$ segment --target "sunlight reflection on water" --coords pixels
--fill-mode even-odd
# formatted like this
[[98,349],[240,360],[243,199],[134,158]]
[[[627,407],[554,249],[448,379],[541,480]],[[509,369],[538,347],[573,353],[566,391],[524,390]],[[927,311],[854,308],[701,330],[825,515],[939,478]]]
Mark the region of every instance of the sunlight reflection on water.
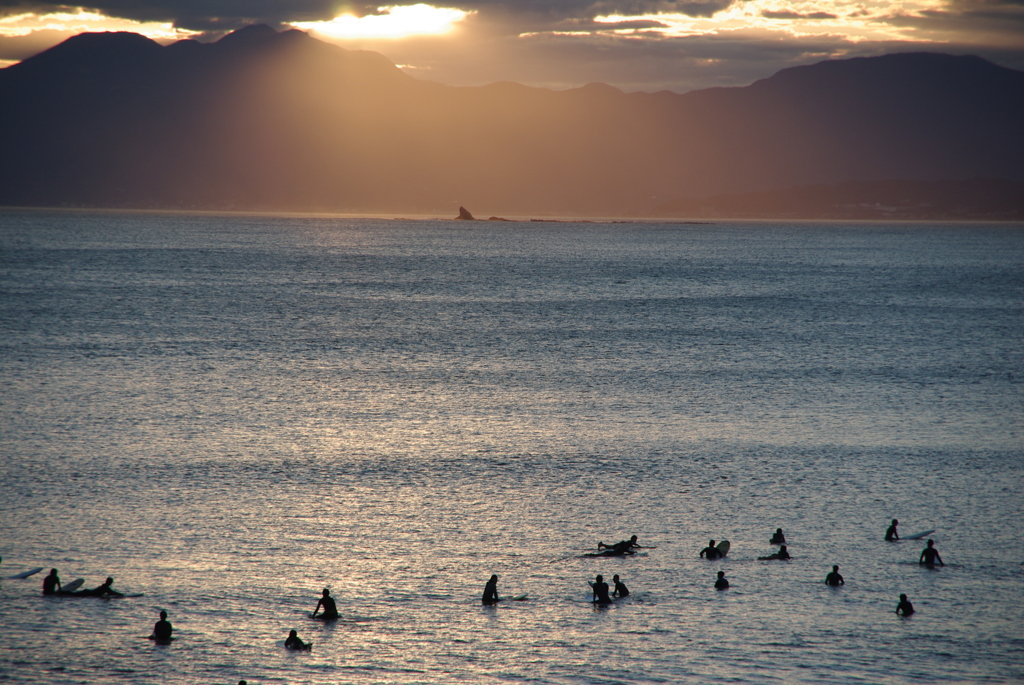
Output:
[[[1019,658],[1024,611],[1019,483],[1024,464],[1020,443],[1024,230],[989,226],[720,225],[714,226],[501,225],[276,218],[5,212],[0,214],[2,531],[3,576],[29,566],[54,566],[94,587],[108,574],[144,597],[113,601],[38,597],[40,577],[0,582],[0,679],[27,683],[194,682],[591,682],[1009,682],[1024,677]],[[884,523],[897,515],[906,533],[931,527],[948,567],[928,572],[914,564],[922,543],[883,544]],[[607,609],[591,608],[586,580],[621,573],[634,596]],[[582,550],[635,533],[655,548],[629,559],[581,559]],[[307,619],[322,587],[331,587],[344,620],[328,626]],[[785,528],[795,558],[789,563],[758,562],[776,525]],[[168,610],[179,640],[163,649],[144,640],[160,608]],[[482,609],[478,595],[491,572],[505,595],[528,593],[531,600]],[[728,559],[709,564],[695,555],[710,537],[734,543]],[[312,654],[288,654],[276,646],[292,627],[315,644]],[[909,593],[919,613],[905,621],[891,614],[899,592]],[[839,563],[848,585],[835,591],[820,582]],[[710,589],[718,568],[733,582],[728,593]]]

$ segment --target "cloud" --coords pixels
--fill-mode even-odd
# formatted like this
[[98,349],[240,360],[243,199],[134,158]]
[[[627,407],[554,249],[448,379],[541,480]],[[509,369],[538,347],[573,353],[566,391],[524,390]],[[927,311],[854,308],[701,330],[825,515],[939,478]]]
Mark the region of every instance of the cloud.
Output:
[[824,12],[811,12],[802,14],[798,12],[788,11],[777,11],[765,10],[760,13],[762,17],[773,19],[836,19],[838,15]]
[[[416,76],[455,85],[477,85],[505,79],[542,87],[567,88],[598,80],[628,90],[685,90],[716,85],[744,85],[789,66],[834,58],[923,50],[979,54],[1008,66],[1024,69],[1024,0],[442,0],[428,5],[410,0],[381,4],[344,0],[86,0],[84,14],[111,19],[111,27],[142,32],[164,42],[190,35],[209,41],[249,23],[267,23],[278,29],[296,25],[345,47],[377,50]],[[38,1],[0,0],[0,60],[21,59],[70,36],[74,32],[53,27],[4,33],[4,19],[20,16],[23,29],[31,17],[79,13],[77,7]],[[389,34],[379,29],[414,6],[440,21],[438,32]]]

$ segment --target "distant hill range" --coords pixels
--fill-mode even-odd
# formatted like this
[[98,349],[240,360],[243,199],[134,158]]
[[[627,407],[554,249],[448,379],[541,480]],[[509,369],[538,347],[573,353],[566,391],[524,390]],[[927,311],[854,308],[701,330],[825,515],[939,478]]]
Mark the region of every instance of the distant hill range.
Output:
[[209,45],[185,40],[165,47],[131,33],[83,34],[0,72],[0,205],[435,213],[454,216],[461,204],[480,214],[541,214],[676,216],[771,216],[857,218],[1020,218],[1024,153],[1024,74],[971,56],[916,53],[833,61],[788,69],[746,87],[709,89],[687,93],[625,93],[600,83],[558,92],[506,83],[460,88],[412,79],[380,54],[345,50],[299,33],[252,25]]

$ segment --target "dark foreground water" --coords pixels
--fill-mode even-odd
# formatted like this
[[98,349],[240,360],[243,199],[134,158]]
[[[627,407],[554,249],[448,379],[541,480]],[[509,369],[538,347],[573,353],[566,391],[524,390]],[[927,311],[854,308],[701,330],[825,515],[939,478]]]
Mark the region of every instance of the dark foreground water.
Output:
[[[39,597],[42,576],[0,582],[0,681],[23,683],[481,683],[1001,683],[1024,679],[1024,226],[741,224],[693,225],[517,224],[20,212],[0,212],[0,575],[42,565],[94,587],[110,574],[122,590],[145,596],[112,600]],[[915,564],[924,542],[884,543],[881,534],[895,516],[904,535],[931,528],[946,567],[929,571]],[[607,609],[590,605],[587,579],[619,573],[634,596]],[[654,548],[627,559],[578,559],[584,549],[635,534]],[[344,618],[327,626],[307,618],[324,586],[332,589]],[[500,575],[499,591],[530,599],[484,609],[478,597],[491,572]],[[178,640],[164,648],[146,640],[160,609],[168,610]],[[791,562],[758,562],[779,525],[790,540]],[[696,558],[708,538],[732,540],[732,553],[719,563]],[[291,628],[315,644],[312,654],[289,654],[279,645]],[[893,614],[899,593],[907,593],[919,611],[907,620]],[[847,586],[831,590],[821,581],[837,563]],[[717,570],[725,570],[733,589],[712,590]]]

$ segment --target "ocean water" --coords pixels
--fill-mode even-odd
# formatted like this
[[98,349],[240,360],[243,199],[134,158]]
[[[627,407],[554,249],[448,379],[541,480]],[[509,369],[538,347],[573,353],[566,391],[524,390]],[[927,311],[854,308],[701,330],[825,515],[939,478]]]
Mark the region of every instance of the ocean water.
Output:
[[[476,223],[236,216],[2,211],[0,232],[0,682],[22,683],[610,683],[1006,683],[1024,680],[1024,225]],[[39,596],[43,573],[21,581],[6,576],[39,565],[95,586],[111,574],[118,589],[143,596],[111,600]],[[946,566],[928,571],[916,563],[924,541],[885,543],[881,536],[893,516],[905,535],[930,528]],[[618,573],[634,594],[606,609],[592,606],[587,580]],[[584,558],[585,550],[635,534],[650,548],[630,558]],[[307,618],[324,587],[331,587],[343,619],[328,625]],[[787,532],[791,562],[759,561],[776,526]],[[503,595],[528,594],[528,600],[482,607],[479,594],[493,572]],[[169,612],[177,640],[167,647],[146,640],[161,608]],[[708,563],[697,554],[710,538],[733,543],[727,559]],[[280,644],[291,628],[314,644],[311,654],[287,653]],[[908,594],[918,612],[906,620],[893,614],[900,593]],[[834,563],[847,583],[835,590],[822,583]],[[712,589],[718,569],[733,583],[725,593]]]

